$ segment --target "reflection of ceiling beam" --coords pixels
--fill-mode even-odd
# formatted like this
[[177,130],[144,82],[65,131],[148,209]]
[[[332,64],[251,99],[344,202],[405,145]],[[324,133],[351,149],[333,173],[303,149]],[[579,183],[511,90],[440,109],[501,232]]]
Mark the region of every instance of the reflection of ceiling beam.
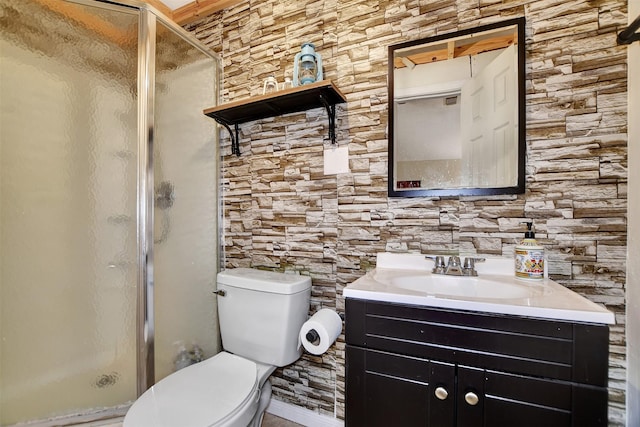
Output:
[[[35,0],[35,2],[83,27],[95,32],[103,36],[107,39],[118,44],[122,44],[122,41],[131,39],[122,30],[86,11],[86,7],[68,2],[57,0]],[[160,0],[141,0],[172,19],[173,12]]]
[[[183,25],[205,17],[221,10],[229,8],[248,0],[196,0],[172,11],[172,10],[159,0],[141,0],[150,5],[178,24]],[[37,2],[55,12],[63,15],[75,22],[79,23],[84,26],[103,35],[110,40],[115,41],[120,39],[121,34],[119,30],[110,24],[83,11],[80,6],[58,0],[34,0]]]
[[79,5],[66,2],[62,2],[58,0],[35,0],[35,2],[56,13],[65,17],[71,21],[83,27],[101,35],[110,41],[120,45],[126,40],[131,40],[120,29],[94,15],[87,13],[86,8]]
[[400,59],[405,66],[411,69],[415,68],[416,64],[411,61],[408,57],[400,57]]
[[513,44],[517,43],[517,34],[515,34],[492,38],[456,47],[456,51],[455,55],[456,57],[468,55],[473,55],[494,50],[508,47]]
[[114,15],[113,10],[105,10],[99,7],[89,7],[85,4],[56,0],[20,0],[12,3],[12,7],[2,7],[1,13],[5,13],[6,23],[2,28],[13,46],[67,64],[74,69],[98,73],[125,85],[131,80],[127,78],[136,72],[136,64],[129,61],[129,51],[137,56],[138,18],[127,7],[126,12]]
[[447,43],[447,59],[453,59],[455,54],[455,42],[453,41],[451,41]]
[[[445,47],[442,43],[432,50],[422,51],[415,53],[408,52],[405,56],[410,61],[417,65],[434,62],[465,56],[470,56],[485,52],[504,48],[517,43],[517,33],[510,34],[469,42],[469,39],[463,39],[448,42]],[[402,68],[406,66],[401,57],[397,56],[394,61],[395,68]]]

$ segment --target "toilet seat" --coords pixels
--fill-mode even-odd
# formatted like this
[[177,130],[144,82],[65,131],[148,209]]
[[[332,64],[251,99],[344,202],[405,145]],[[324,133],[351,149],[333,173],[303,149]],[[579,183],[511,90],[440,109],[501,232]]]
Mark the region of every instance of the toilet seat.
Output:
[[222,352],[204,361],[188,367],[168,376],[149,389],[132,405],[125,418],[123,427],[177,427],[247,426],[255,414],[260,396],[259,366],[254,362],[227,352]]

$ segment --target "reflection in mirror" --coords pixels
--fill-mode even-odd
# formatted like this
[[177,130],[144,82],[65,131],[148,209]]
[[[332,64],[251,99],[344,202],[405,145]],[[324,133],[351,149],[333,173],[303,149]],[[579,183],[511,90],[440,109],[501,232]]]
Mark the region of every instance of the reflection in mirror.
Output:
[[525,138],[524,119],[524,17],[504,22],[391,46],[389,50],[389,99],[394,101],[389,113],[389,195],[393,197],[483,195],[524,193]]

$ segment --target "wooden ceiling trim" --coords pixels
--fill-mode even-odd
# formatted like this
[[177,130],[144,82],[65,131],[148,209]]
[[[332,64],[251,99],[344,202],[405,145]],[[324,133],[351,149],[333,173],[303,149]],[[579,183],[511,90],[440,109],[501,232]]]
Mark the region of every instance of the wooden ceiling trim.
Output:
[[227,9],[243,2],[247,0],[196,0],[173,11],[172,18],[177,24],[184,25],[210,15],[221,10]]

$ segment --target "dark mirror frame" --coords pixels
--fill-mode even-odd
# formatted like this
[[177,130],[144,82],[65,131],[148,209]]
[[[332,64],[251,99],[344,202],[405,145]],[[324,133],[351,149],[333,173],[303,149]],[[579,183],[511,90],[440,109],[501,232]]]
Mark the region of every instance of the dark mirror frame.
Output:
[[[465,196],[477,196],[511,194],[520,194],[525,192],[526,129],[525,92],[525,18],[522,17],[462,30],[455,32],[389,46],[388,51],[388,121],[388,197],[432,197]],[[516,25],[518,38],[517,50],[518,54],[518,63],[517,67],[518,75],[517,81],[518,89],[518,137],[518,147],[517,185],[512,187],[450,188],[416,189],[405,189],[399,190],[395,189],[394,128],[394,51],[427,43],[431,43],[487,31],[493,30]],[[425,144],[434,143],[426,140]]]

